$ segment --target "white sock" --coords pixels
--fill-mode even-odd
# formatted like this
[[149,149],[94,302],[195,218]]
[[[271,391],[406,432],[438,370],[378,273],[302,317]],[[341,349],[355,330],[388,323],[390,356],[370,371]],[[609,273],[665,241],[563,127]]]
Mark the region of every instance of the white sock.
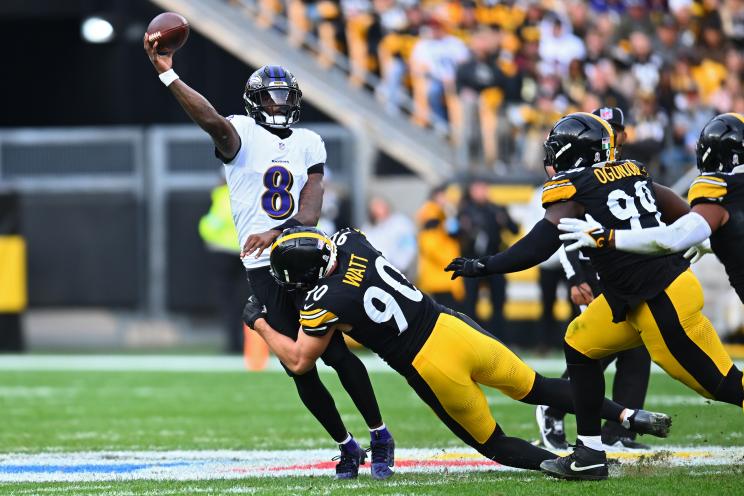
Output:
[[623,412],[623,419],[621,423],[622,426],[627,429],[630,429],[630,422],[629,420],[631,416],[635,413],[635,410],[629,409],[626,408]]
[[382,430],[386,428],[386,426],[383,422],[381,425],[381,426],[374,428],[370,428],[369,431],[372,432],[378,431]]
[[349,442],[353,439],[352,435],[349,433],[347,433],[347,437],[340,443],[338,444],[342,445],[345,444]]
[[594,450],[601,451],[605,451],[604,446],[601,440],[601,436],[587,436],[577,435],[578,439],[587,447]]

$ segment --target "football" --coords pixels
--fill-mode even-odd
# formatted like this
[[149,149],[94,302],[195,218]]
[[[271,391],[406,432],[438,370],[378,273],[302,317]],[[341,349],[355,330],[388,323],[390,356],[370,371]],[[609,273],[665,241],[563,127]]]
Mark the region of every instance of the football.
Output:
[[182,47],[188,38],[190,30],[188,22],[182,15],[172,12],[165,12],[155,17],[148,26],[147,31],[147,36],[150,43],[157,41],[159,54],[163,55],[170,52],[174,52]]

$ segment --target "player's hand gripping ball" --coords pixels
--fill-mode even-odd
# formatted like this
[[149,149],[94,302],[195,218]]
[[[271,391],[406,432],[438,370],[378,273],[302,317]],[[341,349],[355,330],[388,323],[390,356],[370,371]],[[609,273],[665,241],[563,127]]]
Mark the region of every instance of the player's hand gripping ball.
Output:
[[155,47],[158,55],[162,55],[171,54],[179,49],[184,45],[188,38],[190,31],[189,23],[182,15],[172,12],[165,12],[155,17],[148,26],[146,36],[146,41]]

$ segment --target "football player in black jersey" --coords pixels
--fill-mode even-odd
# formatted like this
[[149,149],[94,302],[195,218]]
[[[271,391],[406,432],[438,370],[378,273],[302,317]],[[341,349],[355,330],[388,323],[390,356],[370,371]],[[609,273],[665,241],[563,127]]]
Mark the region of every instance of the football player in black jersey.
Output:
[[[379,355],[392,368],[405,377],[420,398],[429,405],[450,430],[485,456],[505,465],[536,470],[544,460],[554,459],[556,455],[521,439],[507,436],[493,418],[480,384],[496,388],[511,398],[530,404],[548,404],[572,411],[571,389],[567,380],[546,378],[539,375],[492,335],[466,316],[438,304],[412,284],[358,231],[349,229],[340,231],[330,238],[314,228],[299,227],[285,230],[272,246],[270,269],[281,285],[296,291],[302,329],[296,342],[273,330],[264,318],[262,305],[254,299],[244,309],[244,321],[261,335],[286,367],[298,374],[313,368],[316,361],[337,331],[344,332]],[[666,415],[638,410],[630,411],[608,399],[600,407],[603,417],[617,420],[634,431],[665,437],[672,420]]]
[[[616,231],[596,229],[590,232],[598,249],[588,250],[591,261],[603,281],[604,293],[569,325],[564,342],[565,351],[574,398],[579,439],[575,451],[569,456],[544,462],[541,467],[547,474],[568,479],[607,479],[607,460],[601,440],[599,410],[604,392],[604,380],[599,360],[611,353],[644,345],[654,361],[669,374],[703,396],[743,407],[744,398],[742,374],[732,362],[710,321],[702,314],[703,298],[700,284],[688,268],[689,264],[680,254],[644,255],[600,249],[612,241]],[[679,217],[688,209],[687,205],[669,189],[654,183],[642,164],[631,161],[614,161],[614,132],[606,121],[589,113],[574,113],[564,117],[553,127],[545,144],[546,168],[557,171],[543,187],[544,219],[506,252],[480,259],[456,259],[445,269],[454,271],[453,277],[462,276],[475,277],[493,272],[505,273],[526,269],[548,258],[560,245],[558,224],[562,218],[579,218],[588,213],[610,229],[648,229]]]
[[[612,399],[631,408],[643,408],[649,382],[651,363],[650,355],[644,347],[638,347],[607,356],[600,361],[604,370],[614,361],[616,369],[612,387]],[[568,251],[560,250],[560,259],[570,286],[570,297],[573,303],[583,311],[590,302],[602,292],[601,281],[588,258],[579,251]],[[568,449],[564,426],[565,413],[557,409],[538,405],[536,412],[536,417],[544,446],[550,449]],[[611,447],[635,449],[650,449],[650,447],[637,441],[635,435],[614,421],[605,421],[601,434],[603,444]],[[618,158],[627,135],[625,129],[624,112],[619,107],[600,107],[591,112],[608,122],[615,133],[615,158]],[[561,377],[568,378],[568,370]]]
[[[744,114],[726,113],[717,116],[707,123],[701,132],[697,146],[697,164],[700,174],[692,183],[688,193],[691,212],[677,219],[673,224],[639,231],[617,229],[606,247],[636,253],[674,253],[698,246],[710,236],[710,246],[725,267],[729,280],[742,302],[744,302],[744,266],[740,261],[740,251],[744,243],[744,160]],[[567,241],[573,241],[572,249],[595,245],[590,232],[598,227],[594,223],[573,219],[567,219],[558,227],[569,233],[560,236]]]

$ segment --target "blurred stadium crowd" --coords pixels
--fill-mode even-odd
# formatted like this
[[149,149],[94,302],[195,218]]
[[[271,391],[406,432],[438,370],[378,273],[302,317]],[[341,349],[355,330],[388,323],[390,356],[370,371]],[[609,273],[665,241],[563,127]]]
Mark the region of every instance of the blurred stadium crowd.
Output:
[[629,137],[625,155],[648,163],[656,177],[668,183],[694,162],[693,147],[702,125],[718,112],[744,112],[742,85],[744,70],[744,2],[740,0],[618,0],[612,1],[484,0],[257,0],[264,24],[271,25],[274,16],[287,14],[289,39],[299,46],[313,33],[322,47],[318,62],[328,65],[336,53],[348,55],[352,82],[364,85],[364,74],[375,73],[381,78],[373,89],[391,115],[398,115],[402,100],[412,97],[412,120],[446,134],[468,155],[468,164],[484,164],[486,169],[505,174],[514,166],[541,173],[542,142],[548,129],[560,116],[575,110],[589,111],[600,106],[616,106],[625,110]]

